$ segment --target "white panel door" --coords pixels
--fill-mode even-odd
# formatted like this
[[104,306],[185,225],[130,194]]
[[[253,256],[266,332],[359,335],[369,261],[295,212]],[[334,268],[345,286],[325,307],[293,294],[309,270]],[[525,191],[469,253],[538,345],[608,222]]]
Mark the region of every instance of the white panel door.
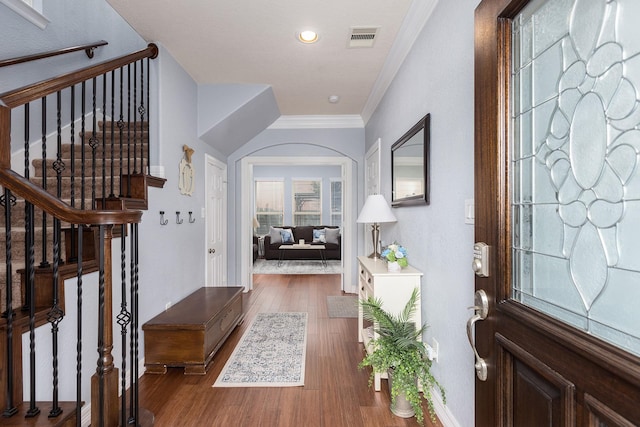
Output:
[[225,286],[227,283],[227,258],[226,253],[227,231],[227,208],[226,204],[227,194],[227,169],[225,164],[212,157],[207,156],[206,161],[206,243],[206,256],[207,258],[206,269],[207,286]]

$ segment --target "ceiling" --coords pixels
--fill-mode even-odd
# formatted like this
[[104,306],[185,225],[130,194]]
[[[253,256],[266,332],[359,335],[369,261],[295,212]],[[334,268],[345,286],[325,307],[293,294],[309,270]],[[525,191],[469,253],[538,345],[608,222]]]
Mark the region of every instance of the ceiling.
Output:
[[[198,84],[263,84],[271,86],[282,115],[359,115],[368,119],[438,0],[326,0],[322,1],[296,0],[261,1],[257,0],[107,0],[117,12],[148,42],[157,42],[164,46]],[[353,27],[377,28],[373,47],[348,47]],[[297,32],[310,28],[320,34],[316,44],[303,44],[297,40]],[[332,94],[340,97],[338,103],[330,103],[328,99]]]

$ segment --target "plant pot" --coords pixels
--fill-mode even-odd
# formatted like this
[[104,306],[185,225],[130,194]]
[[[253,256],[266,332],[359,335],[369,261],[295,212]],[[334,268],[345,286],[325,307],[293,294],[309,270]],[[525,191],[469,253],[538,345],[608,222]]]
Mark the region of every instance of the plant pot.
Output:
[[[415,416],[415,412],[409,401],[405,397],[404,393],[400,392],[396,398],[394,402],[391,403],[390,408],[392,413],[397,416],[403,418],[410,418]],[[393,370],[389,368],[388,373],[388,381],[389,391],[390,397],[392,394]]]
[[396,272],[401,270],[402,267],[401,267],[397,261],[390,261],[387,263],[387,267],[388,271],[392,272]]

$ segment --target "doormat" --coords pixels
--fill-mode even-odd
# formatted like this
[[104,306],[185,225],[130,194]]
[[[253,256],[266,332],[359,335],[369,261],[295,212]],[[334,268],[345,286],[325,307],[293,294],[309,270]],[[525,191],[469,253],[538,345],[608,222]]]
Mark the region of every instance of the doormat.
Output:
[[355,296],[327,296],[327,306],[328,316],[331,318],[358,318],[358,298]]
[[212,387],[277,387],[300,386],[304,384],[307,332],[307,313],[288,313],[259,313],[241,338],[229,359]]

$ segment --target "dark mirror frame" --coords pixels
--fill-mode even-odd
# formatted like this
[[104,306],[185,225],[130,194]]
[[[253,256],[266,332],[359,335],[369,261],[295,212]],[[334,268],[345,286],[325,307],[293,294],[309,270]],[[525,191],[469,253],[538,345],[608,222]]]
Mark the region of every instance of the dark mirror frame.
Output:
[[[430,114],[427,114],[398,140],[391,147],[391,159],[392,169],[391,173],[392,185],[391,207],[395,207],[425,204],[429,205],[429,157],[430,135]],[[421,175],[423,182],[424,193],[403,197],[397,197],[396,192],[398,172],[396,162],[398,155],[398,150],[401,150],[410,140],[412,144],[422,142],[422,152],[423,167]],[[421,131],[423,131],[423,138],[413,138]]]

